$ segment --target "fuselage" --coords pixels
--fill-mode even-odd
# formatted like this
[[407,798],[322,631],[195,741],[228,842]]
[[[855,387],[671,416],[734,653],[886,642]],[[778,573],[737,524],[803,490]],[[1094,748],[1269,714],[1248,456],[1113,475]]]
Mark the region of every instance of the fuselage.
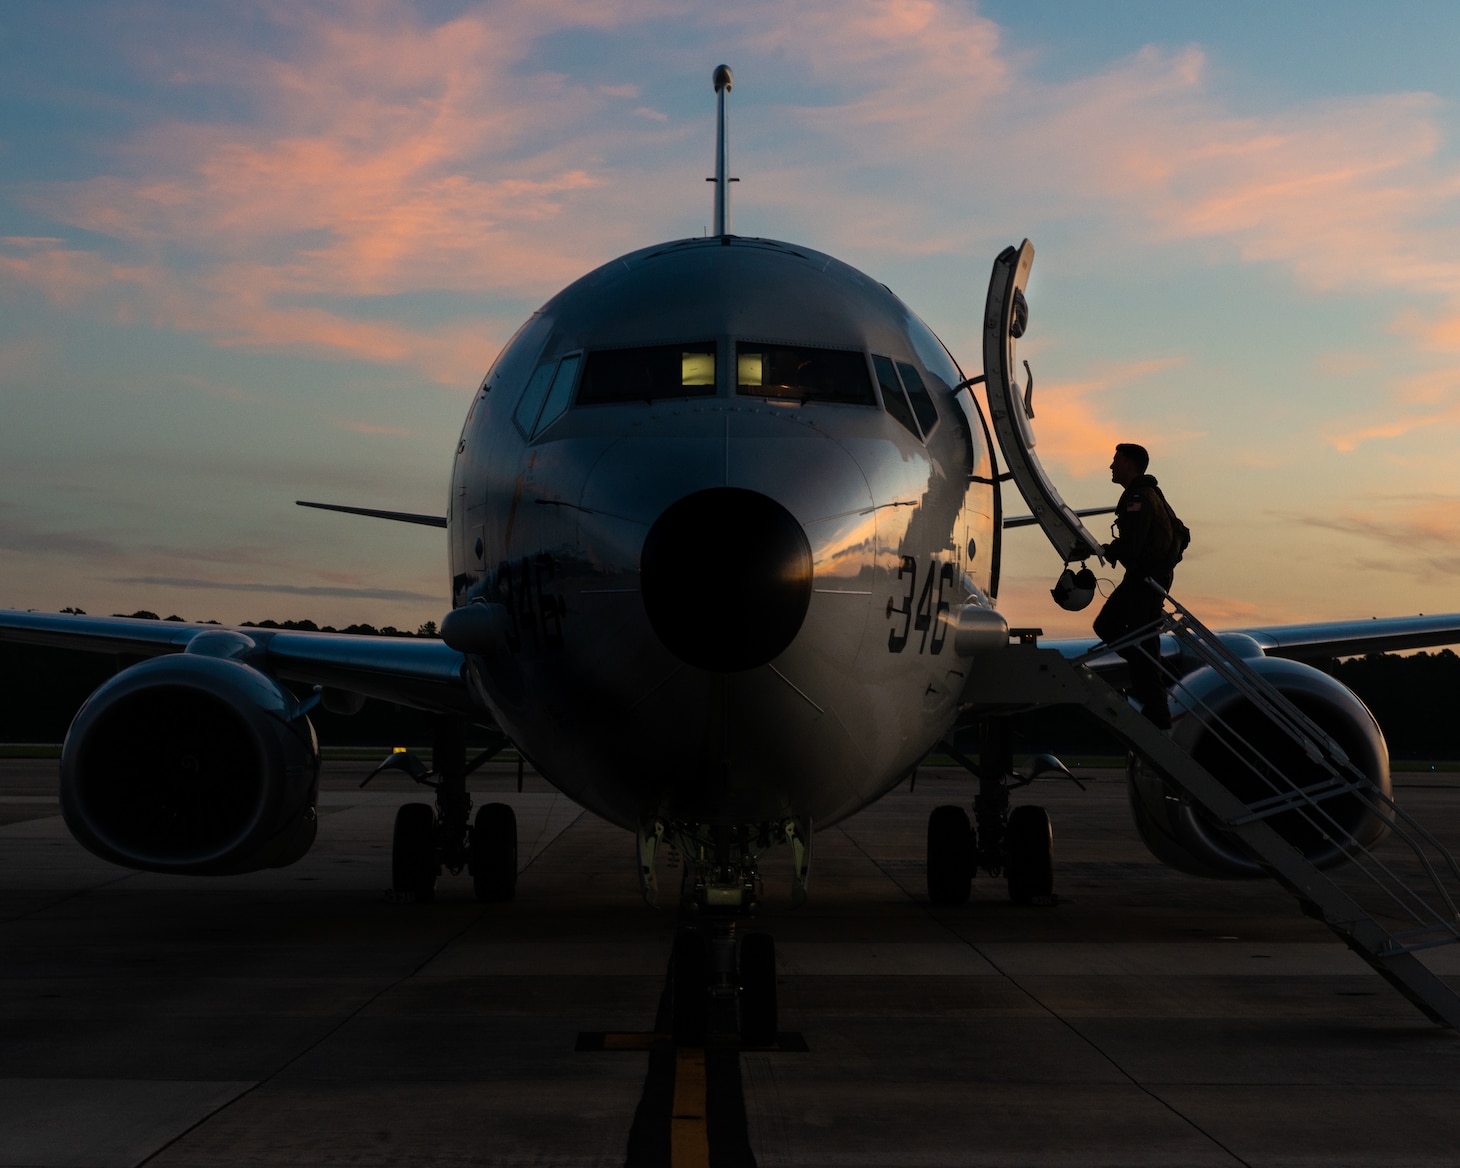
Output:
[[893,787],[952,724],[970,662],[958,654],[951,631],[965,605],[991,606],[998,586],[999,496],[984,419],[953,360],[931,331],[886,287],[826,254],[771,241],[727,236],[684,240],[634,252],[591,272],[555,296],[508,343],[475,395],[457,448],[448,514],[454,608],[480,600],[505,606],[513,625],[503,652],[468,657],[476,696],[544,776],[571,797],[610,821],[633,828],[652,815],[708,823],[755,823],[791,817],[826,825],[856,811]]

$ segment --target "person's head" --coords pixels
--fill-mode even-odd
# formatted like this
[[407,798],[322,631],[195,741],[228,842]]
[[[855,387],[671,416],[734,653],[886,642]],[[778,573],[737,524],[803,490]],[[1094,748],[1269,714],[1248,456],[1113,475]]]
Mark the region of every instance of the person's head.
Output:
[[1130,485],[1136,478],[1145,473],[1149,464],[1149,455],[1144,447],[1133,443],[1119,443],[1115,449],[1115,454],[1110,466],[1112,481],[1124,486]]

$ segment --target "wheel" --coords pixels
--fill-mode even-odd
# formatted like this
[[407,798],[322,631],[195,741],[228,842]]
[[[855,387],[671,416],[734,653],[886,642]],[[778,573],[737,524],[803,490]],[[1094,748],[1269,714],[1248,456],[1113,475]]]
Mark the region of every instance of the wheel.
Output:
[[960,806],[944,805],[935,808],[929,817],[927,839],[927,887],[930,900],[938,905],[962,905],[969,899],[974,868],[974,840],[967,813]]
[[774,1044],[777,1034],[777,986],[774,939],[769,934],[753,933],[743,937],[739,944],[740,1026],[742,1046],[765,1047]]
[[469,843],[468,863],[477,900],[493,902],[508,901],[514,899],[517,877],[518,857],[515,813],[508,804],[492,803],[478,808]]
[[394,827],[392,849],[392,884],[395,891],[411,893],[417,900],[428,901],[433,899],[440,867],[437,852],[435,807],[424,803],[408,803],[398,808]]
[[1036,806],[1020,806],[1010,812],[1006,830],[1006,868],[1010,900],[1016,903],[1028,903],[1048,900],[1053,894],[1054,867],[1052,830],[1049,817],[1044,808]]
[[700,1046],[704,1043],[708,1013],[708,954],[705,940],[702,935],[692,929],[680,929],[676,935],[672,965],[673,1016],[673,1036],[677,1045]]

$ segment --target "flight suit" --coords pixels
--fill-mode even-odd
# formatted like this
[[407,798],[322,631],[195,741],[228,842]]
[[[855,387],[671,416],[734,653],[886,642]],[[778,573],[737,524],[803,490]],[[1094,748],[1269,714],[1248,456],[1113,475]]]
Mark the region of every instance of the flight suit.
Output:
[[[1104,558],[1125,568],[1124,577],[1105,602],[1092,627],[1102,640],[1110,643],[1143,626],[1156,623],[1162,613],[1161,594],[1145,583],[1148,577],[1167,590],[1171,586],[1174,569],[1174,534],[1171,514],[1154,476],[1141,475],[1125,488],[1118,503],[1114,525],[1117,537],[1104,549]],[[1132,693],[1141,703],[1146,717],[1163,730],[1171,725],[1166,688],[1158,666],[1160,649],[1159,636],[1153,636],[1119,652],[1129,666]]]

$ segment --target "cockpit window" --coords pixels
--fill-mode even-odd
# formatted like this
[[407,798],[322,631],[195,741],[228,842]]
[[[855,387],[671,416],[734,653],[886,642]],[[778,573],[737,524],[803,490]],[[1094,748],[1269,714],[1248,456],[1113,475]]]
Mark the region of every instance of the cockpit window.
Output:
[[864,354],[855,351],[742,343],[737,345],[736,358],[738,392],[742,395],[859,405],[876,405]]
[[658,399],[712,396],[716,393],[716,345],[712,342],[598,351],[589,354],[577,404],[584,405],[630,402],[650,402]]
[[557,365],[557,360],[551,360],[537,366],[530,378],[526,389],[513,415],[515,423],[525,436],[531,438],[543,400],[551,384]]
[[534,430],[534,434],[541,432],[565,411],[571,396],[581,358],[581,354],[574,354],[561,359]]
[[906,362],[896,362],[900,374],[910,402],[926,438],[938,424],[938,415],[936,407],[916,367]]
[[552,359],[540,364],[534,372],[513,415],[515,422],[525,437],[530,439],[550,425],[566,408],[581,360],[581,354],[573,354],[560,359]]
[[899,423],[917,438],[921,436],[910,405],[907,400],[891,359],[887,357],[874,355],[872,361],[887,412]]

